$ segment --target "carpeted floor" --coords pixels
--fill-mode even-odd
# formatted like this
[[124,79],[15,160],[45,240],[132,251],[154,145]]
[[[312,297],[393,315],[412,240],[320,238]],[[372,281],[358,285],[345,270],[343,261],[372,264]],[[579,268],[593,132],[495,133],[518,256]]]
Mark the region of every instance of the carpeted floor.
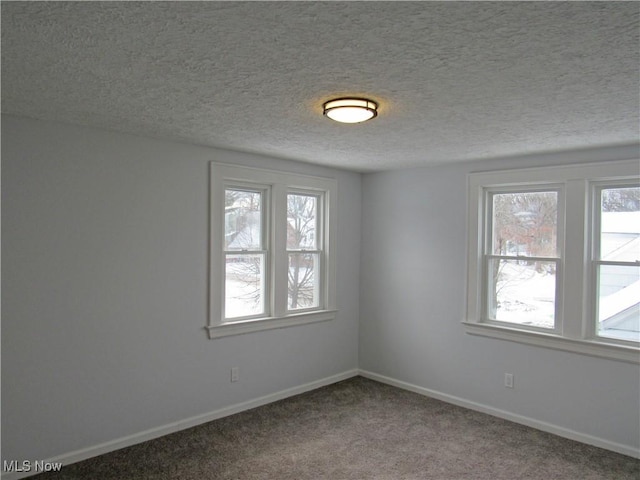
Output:
[[108,454],[64,467],[61,472],[38,475],[37,480],[71,479],[78,480],[169,480],[316,480],[419,480],[514,480],[518,479],[543,480],[640,480],[640,460],[586,445],[359,377],[339,383]]

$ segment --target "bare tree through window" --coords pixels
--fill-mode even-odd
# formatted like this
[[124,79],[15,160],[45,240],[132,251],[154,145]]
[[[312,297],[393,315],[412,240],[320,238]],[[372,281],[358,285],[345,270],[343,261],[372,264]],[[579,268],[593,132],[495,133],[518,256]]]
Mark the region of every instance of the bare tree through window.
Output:
[[317,307],[319,304],[318,285],[317,279],[320,266],[320,254],[318,233],[318,216],[319,196],[304,194],[288,194],[287,199],[287,230],[288,270],[288,308],[291,310]]
[[489,261],[490,294],[489,305],[489,314],[492,319],[550,328],[554,326],[556,258],[558,254],[557,249],[557,191],[547,192],[522,192],[496,193],[492,195],[491,254]]
[[224,242],[225,254],[225,318],[231,318],[261,314],[265,311],[265,284],[264,280],[265,260],[265,254],[263,250],[263,228],[262,223],[263,193],[259,191],[228,189],[225,192],[225,238]]

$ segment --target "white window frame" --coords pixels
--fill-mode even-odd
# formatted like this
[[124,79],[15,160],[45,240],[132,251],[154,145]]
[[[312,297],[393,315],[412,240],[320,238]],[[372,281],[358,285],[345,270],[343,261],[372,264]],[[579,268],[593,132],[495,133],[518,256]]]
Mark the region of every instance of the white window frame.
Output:
[[[315,241],[316,249],[291,249],[286,246],[287,261],[290,254],[295,253],[318,255],[319,260],[318,271],[314,273],[319,275],[322,278],[325,261],[324,245],[325,243],[323,232],[324,228],[324,220],[325,216],[324,207],[324,193],[322,192],[298,189],[289,189],[286,194],[315,197],[317,202],[316,221],[316,237]],[[316,284],[317,289],[315,294],[319,301],[319,306],[315,307],[292,309],[287,305],[287,313],[290,314],[302,313],[322,309],[323,289],[325,289],[321,280]]]
[[[271,286],[269,281],[270,275],[271,243],[269,218],[271,190],[268,185],[254,184],[243,182],[225,182],[224,187],[224,192],[231,190],[261,193],[261,225],[260,240],[261,248],[257,250],[251,250],[247,249],[239,250],[223,250],[223,271],[227,255],[245,255],[258,254],[264,256],[264,267],[262,275],[264,297],[262,300],[264,307],[264,312],[271,312]],[[226,309],[226,302],[225,295],[222,296],[222,315],[226,321],[236,321],[256,319],[265,317],[264,313],[254,315],[239,317],[236,320],[232,319],[226,319],[225,315]],[[223,272],[223,280],[226,276]],[[224,228],[222,232],[224,236]]]
[[[640,261],[636,260],[635,262],[602,260],[600,256],[601,226],[601,195],[603,190],[614,188],[634,187],[638,186],[638,180],[630,182],[628,178],[621,180],[596,181],[591,183],[590,196],[589,200],[591,207],[591,213],[590,221],[592,226],[591,231],[589,249],[590,255],[589,268],[589,276],[591,280],[590,287],[590,303],[589,305],[591,318],[597,319],[598,313],[598,292],[599,288],[598,271],[598,266],[609,265],[614,265],[634,267],[640,267]],[[590,338],[598,338],[608,342],[631,346],[637,345],[637,342],[628,341],[609,337],[599,336],[597,330],[595,320],[589,323],[587,334]]]
[[559,206],[564,203],[564,189],[562,184],[552,183],[494,187],[485,187],[483,198],[485,215],[484,220],[483,259],[482,263],[483,277],[482,312],[489,312],[489,263],[491,259],[520,260],[554,262],[556,266],[555,307],[554,317],[555,321],[553,328],[547,328],[511,323],[489,318],[483,320],[488,324],[508,326],[514,326],[519,329],[536,332],[557,334],[561,332],[562,316],[562,262],[564,238],[564,212],[562,208],[558,208],[556,231],[557,236],[556,249],[557,253],[555,257],[515,256],[494,254],[492,250],[493,244],[492,236],[493,230],[493,207],[490,202],[493,195],[498,194],[520,193],[557,192],[557,201]]
[[[330,320],[336,315],[336,273],[337,183],[335,179],[302,175],[270,170],[211,162],[210,168],[209,322],[206,327],[210,339]],[[224,210],[224,195],[227,188],[243,188],[265,191],[263,211],[264,247],[266,252],[265,291],[268,297],[265,301],[266,315],[225,319],[224,311],[225,291]],[[287,193],[299,193],[318,197],[320,248],[319,307],[288,311],[288,285],[287,276],[288,266],[287,235]]]
[[[637,182],[640,177],[640,164],[637,160],[607,162],[472,173],[468,175],[468,228],[466,314],[463,324],[467,333],[612,359],[633,363],[640,363],[640,349],[637,343],[621,341],[595,336],[595,302],[593,298],[595,275],[593,257],[593,237],[595,233],[594,193],[597,186],[613,184],[620,181]],[[485,269],[487,241],[487,192],[502,190],[513,191],[546,188],[553,189],[561,188],[562,193],[558,200],[559,271],[556,278],[556,328],[549,332],[518,325],[492,321],[486,318],[487,277]]]

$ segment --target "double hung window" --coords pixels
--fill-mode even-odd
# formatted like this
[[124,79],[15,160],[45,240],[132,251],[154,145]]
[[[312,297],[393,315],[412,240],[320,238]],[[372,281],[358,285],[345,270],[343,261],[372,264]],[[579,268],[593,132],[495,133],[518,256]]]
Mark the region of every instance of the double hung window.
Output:
[[637,161],[627,161],[478,173],[469,175],[469,226],[466,330],[470,333],[640,363],[640,169]]
[[225,319],[262,317],[269,308],[266,271],[268,261],[268,239],[264,222],[265,207],[268,203],[268,190],[264,187],[244,187],[237,185],[230,185],[225,188],[224,232],[225,304]]
[[336,181],[331,179],[298,175],[253,168],[213,163],[211,167],[210,311],[209,334],[211,338],[331,319],[335,313],[335,269]]
[[558,235],[558,200],[562,193],[561,187],[546,186],[542,189],[488,190],[486,196],[488,204],[486,253],[487,311],[487,320],[508,323],[547,331],[557,331],[557,303],[556,287],[561,259],[558,244],[563,240]]
[[594,229],[592,255],[593,272],[592,293],[595,305],[595,314],[594,333],[596,337],[636,342],[640,341],[639,323],[640,319],[640,186],[636,183],[617,182],[596,185],[594,189]]
[[287,220],[288,294],[287,311],[297,311],[318,308],[320,304],[320,284],[322,257],[321,216],[322,196],[314,193],[296,192],[289,192],[287,196]]

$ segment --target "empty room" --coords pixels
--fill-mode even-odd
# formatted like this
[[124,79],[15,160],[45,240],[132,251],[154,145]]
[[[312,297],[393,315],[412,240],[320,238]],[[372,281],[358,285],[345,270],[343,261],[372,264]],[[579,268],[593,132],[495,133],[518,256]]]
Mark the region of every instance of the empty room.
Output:
[[1,1],[2,102],[2,235],[1,454],[3,479],[136,480],[514,480],[638,480],[640,474],[640,4],[636,2],[57,2]]

